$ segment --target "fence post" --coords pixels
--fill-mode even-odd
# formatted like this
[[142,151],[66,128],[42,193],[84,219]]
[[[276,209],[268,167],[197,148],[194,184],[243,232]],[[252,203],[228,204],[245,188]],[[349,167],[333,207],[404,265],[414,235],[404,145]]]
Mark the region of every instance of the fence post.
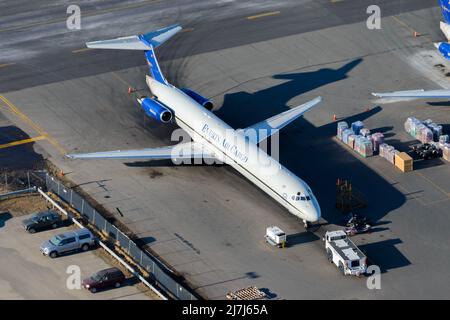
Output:
[[82,214],[84,214],[84,202],[85,202],[83,198],[82,200],[81,213]]
[[94,209],[93,211],[93,219],[92,224],[95,225],[96,225],[95,222],[96,211]]

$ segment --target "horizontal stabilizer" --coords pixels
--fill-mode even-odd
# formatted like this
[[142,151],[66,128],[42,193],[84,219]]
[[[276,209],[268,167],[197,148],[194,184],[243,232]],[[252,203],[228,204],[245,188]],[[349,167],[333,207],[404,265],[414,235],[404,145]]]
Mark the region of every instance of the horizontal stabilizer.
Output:
[[422,89],[419,90],[414,90],[402,91],[383,93],[372,93],[372,95],[381,98],[418,98],[416,99],[425,98],[437,98],[435,99],[444,98],[450,98],[450,89],[432,90],[426,91]]
[[182,27],[178,25],[174,25],[169,27],[159,29],[155,31],[140,35],[127,36],[114,39],[89,42],[85,43],[88,48],[103,49],[113,49],[136,50],[150,50],[157,47],[169,39],[182,29]]
[[318,97],[306,103],[281,113],[263,121],[256,124],[240,130],[245,135],[255,143],[258,143],[279,131],[280,130],[312,108],[322,101],[322,97]]

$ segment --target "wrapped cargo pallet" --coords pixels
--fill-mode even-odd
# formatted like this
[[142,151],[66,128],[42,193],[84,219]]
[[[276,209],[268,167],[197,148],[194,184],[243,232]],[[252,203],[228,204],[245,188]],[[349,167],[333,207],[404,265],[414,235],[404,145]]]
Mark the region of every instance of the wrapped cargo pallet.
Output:
[[415,134],[417,125],[421,124],[421,122],[417,119],[413,117],[408,117],[404,125],[406,131],[414,137],[415,137],[416,133]]
[[388,154],[386,159],[393,164],[395,164],[395,155],[399,153],[398,149],[397,151],[393,146],[389,146],[392,147],[388,149]]
[[433,141],[433,133],[431,129],[425,126],[420,128],[418,134],[416,135],[416,139],[417,139],[423,143],[431,143],[429,142]]
[[442,134],[443,127],[440,125],[435,124],[437,123],[432,123],[428,125],[428,128],[432,131],[433,135],[433,141],[438,141],[439,138]]
[[[361,156],[365,157],[368,157],[373,155],[373,148],[371,140],[366,137],[364,137],[360,136],[362,137],[358,140],[357,147],[355,145],[355,149]],[[355,143],[356,145],[356,140]]]
[[379,154],[381,157],[386,158],[387,150],[387,149],[389,146],[388,144],[384,143],[383,143],[379,145]]
[[380,156],[381,156],[390,162],[394,164],[395,158],[395,154],[399,152],[393,147],[385,143],[384,143],[380,145]]
[[348,139],[347,144],[350,148],[354,149],[355,141],[355,139],[356,135],[352,134],[348,136]]
[[360,130],[365,127],[364,126],[364,125],[362,121],[357,121],[351,124],[351,128],[357,136],[358,135],[360,134]]
[[446,144],[445,144],[442,150],[443,152],[443,157],[446,161],[450,161],[450,144],[448,143]]
[[401,170],[403,172],[408,172],[413,170],[413,160],[407,153],[403,152],[400,152],[395,155],[395,166]]
[[360,131],[360,135],[361,135],[365,137],[366,137],[370,135],[370,130],[367,128],[362,128]]
[[359,149],[361,144],[361,142],[364,137],[360,135],[355,135],[354,150],[358,153],[359,153]]
[[449,135],[441,135],[439,138],[439,143],[444,144],[448,143],[450,142],[450,138]]
[[354,135],[354,134],[353,130],[349,129],[345,129],[342,134],[342,141],[347,144],[348,142],[348,138],[350,135]]
[[373,148],[373,151],[378,152],[379,150],[379,146],[384,143],[384,135],[381,133],[378,132],[371,135],[371,140]]
[[342,136],[344,130],[348,129],[348,125],[347,122],[343,121],[342,122],[338,122],[337,127],[337,136],[341,141],[343,137]]

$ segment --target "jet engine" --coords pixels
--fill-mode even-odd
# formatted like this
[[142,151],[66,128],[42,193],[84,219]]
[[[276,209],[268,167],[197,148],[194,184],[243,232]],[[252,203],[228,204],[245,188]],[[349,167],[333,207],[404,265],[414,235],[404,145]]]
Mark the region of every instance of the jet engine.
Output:
[[172,111],[160,102],[151,98],[146,97],[142,97],[137,99],[137,100],[147,115],[163,123],[167,123],[171,121],[173,117]]
[[442,55],[445,59],[450,60],[450,44],[445,42],[435,44],[435,45],[438,49]]
[[182,91],[198,103],[202,105],[205,108],[210,111],[212,110],[214,106],[211,100],[208,99],[204,97],[192,90],[185,88],[182,89]]

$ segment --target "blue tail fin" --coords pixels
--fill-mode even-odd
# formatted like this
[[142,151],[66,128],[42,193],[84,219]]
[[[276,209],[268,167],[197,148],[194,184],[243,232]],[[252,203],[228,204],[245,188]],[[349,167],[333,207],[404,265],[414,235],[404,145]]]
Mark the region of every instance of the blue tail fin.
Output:
[[155,55],[153,48],[149,49],[151,50],[145,51],[145,53],[146,59],[149,66],[149,70],[152,77],[153,78],[159,82],[163,84],[167,84],[167,80],[164,77],[162,73]]
[[442,13],[444,20],[445,23],[450,24],[450,0],[440,0],[440,4]]

